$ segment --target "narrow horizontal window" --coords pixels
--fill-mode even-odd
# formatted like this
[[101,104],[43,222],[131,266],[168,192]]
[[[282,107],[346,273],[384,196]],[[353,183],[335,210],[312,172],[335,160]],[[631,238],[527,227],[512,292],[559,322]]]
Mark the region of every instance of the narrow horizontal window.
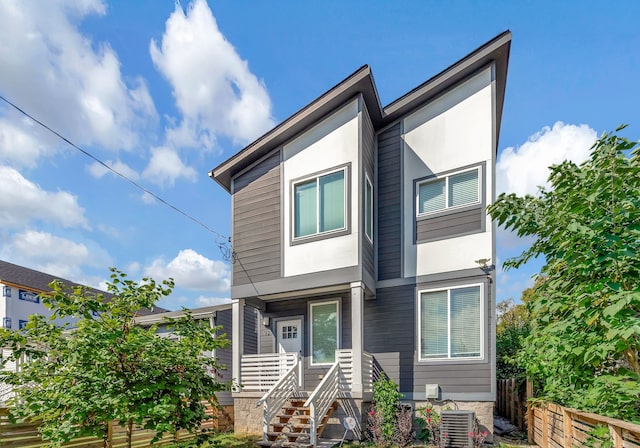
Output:
[[477,168],[471,170],[458,173],[432,180],[425,181],[418,184],[417,193],[417,214],[421,215],[477,203],[480,203],[479,180],[479,169]]

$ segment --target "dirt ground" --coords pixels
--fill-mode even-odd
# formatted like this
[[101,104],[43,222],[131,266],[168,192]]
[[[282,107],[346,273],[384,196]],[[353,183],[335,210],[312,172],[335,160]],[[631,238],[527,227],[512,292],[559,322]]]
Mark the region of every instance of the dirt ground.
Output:
[[501,436],[497,435],[498,434],[494,435],[494,446],[497,446],[501,444],[506,445],[510,447],[524,447],[528,448],[535,447],[538,445],[528,443],[526,433],[519,432],[515,432],[510,434]]

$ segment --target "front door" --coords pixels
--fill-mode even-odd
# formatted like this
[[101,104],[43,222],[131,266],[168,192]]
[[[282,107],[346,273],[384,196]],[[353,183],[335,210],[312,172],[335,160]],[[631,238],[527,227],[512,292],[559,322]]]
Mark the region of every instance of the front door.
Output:
[[277,351],[280,353],[302,353],[302,319],[293,319],[289,320],[277,320],[276,327],[277,334],[276,338],[277,344]]

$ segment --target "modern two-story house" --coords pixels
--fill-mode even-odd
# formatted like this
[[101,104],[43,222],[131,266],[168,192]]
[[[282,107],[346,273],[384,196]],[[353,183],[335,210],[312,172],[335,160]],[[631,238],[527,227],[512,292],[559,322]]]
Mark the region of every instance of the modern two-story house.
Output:
[[[210,176],[231,194],[234,262],[231,292],[233,328],[232,370],[240,386],[234,394],[236,431],[263,432],[266,446],[284,437],[313,445],[321,432],[343,435],[340,417],[350,415],[363,422],[372,394],[372,383],[381,371],[396,381],[407,402],[419,405],[429,400],[446,401],[454,408],[474,410],[483,425],[491,429],[495,386],[495,273],[490,262],[495,259],[495,227],[485,210],[495,197],[495,163],[505,91],[511,34],[506,31],[390,104],[382,108],[369,66],[364,66],[210,172]],[[258,345],[244,343],[242,325],[248,307],[259,310]]]

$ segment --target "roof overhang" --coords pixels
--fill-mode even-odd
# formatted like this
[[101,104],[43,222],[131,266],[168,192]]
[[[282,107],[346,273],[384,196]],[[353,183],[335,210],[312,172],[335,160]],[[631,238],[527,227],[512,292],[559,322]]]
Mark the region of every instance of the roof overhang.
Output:
[[208,174],[230,193],[232,177],[244,168],[318,122],[324,117],[357,95],[362,94],[372,119],[374,127],[382,122],[381,107],[369,66],[365,65],[349,76],[344,80],[300,110],[214,169]]
[[495,64],[496,106],[497,129],[499,134],[505,94],[509,54],[512,35],[510,31],[505,31],[469,54],[465,57],[385,107],[383,112],[384,118],[384,127],[410,112],[439,96],[456,85],[464,81],[492,63]]
[[209,176],[229,192],[231,191],[231,180],[238,173],[259,159],[315,124],[323,118],[353,98],[362,95],[374,128],[378,130],[432,100],[459,83],[491,64],[495,64],[497,138],[499,133],[504,100],[511,36],[511,31],[505,31],[451,66],[382,109],[370,67],[365,65],[312,102],[285,120],[239,152],[219,165],[210,172]]

